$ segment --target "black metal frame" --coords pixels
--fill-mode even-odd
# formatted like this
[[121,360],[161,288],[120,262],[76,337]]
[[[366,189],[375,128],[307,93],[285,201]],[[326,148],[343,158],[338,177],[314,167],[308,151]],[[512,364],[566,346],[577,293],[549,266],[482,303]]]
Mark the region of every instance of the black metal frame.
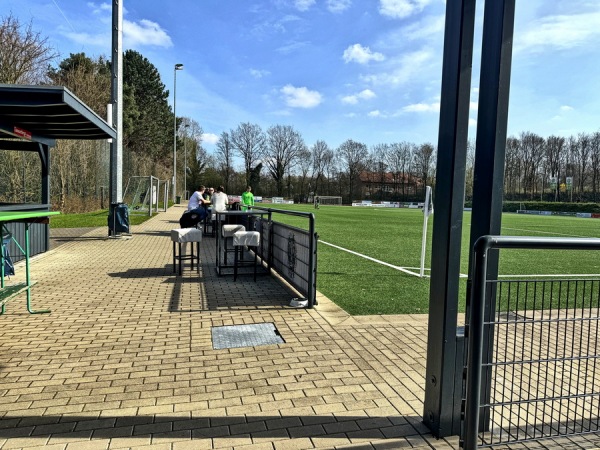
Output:
[[505,249],[600,250],[600,239],[509,237],[486,235],[477,240],[473,252],[473,279],[470,316],[467,331],[468,342],[464,412],[464,426],[461,443],[464,449],[473,450],[479,446],[488,447],[600,432],[600,392],[597,388],[600,376],[600,349],[597,342],[600,337],[600,279],[577,280],[503,281],[488,278],[491,250]]
[[457,323],[464,194],[466,158],[467,149],[475,7],[475,0],[448,0],[446,6],[446,22],[444,42],[444,54],[435,195],[436,209],[433,232],[430,289],[427,359],[424,411],[424,422],[437,438],[459,433],[460,396],[456,396],[456,387],[461,375],[456,366],[458,361],[462,362],[462,336],[458,336]]
[[[448,0],[447,5],[438,161],[435,201],[437,205],[433,236],[430,304],[424,422],[437,438],[458,433],[460,422],[460,402],[464,348],[464,340],[457,325],[460,248],[464,191],[464,181],[467,123],[468,110],[464,110],[464,103],[468,95],[464,84],[470,77],[470,63],[473,47],[472,29],[473,25],[475,0]],[[514,21],[515,0],[496,0],[485,2],[475,163],[471,231],[471,246],[480,235],[499,234],[502,209],[503,180]],[[488,264],[488,276],[494,278],[497,274],[497,262]],[[470,280],[467,284],[467,318],[469,313]]]
[[[317,271],[317,244],[318,238],[315,228],[315,214],[302,212],[259,207],[255,206],[253,209],[269,212],[269,221],[260,218],[261,243],[268,242],[266,253],[263,246],[259,246],[259,255],[262,259],[266,259],[275,271],[308,300],[307,308],[311,308],[317,304],[316,295]],[[281,223],[271,219],[274,214],[302,217],[308,220],[308,230]]]

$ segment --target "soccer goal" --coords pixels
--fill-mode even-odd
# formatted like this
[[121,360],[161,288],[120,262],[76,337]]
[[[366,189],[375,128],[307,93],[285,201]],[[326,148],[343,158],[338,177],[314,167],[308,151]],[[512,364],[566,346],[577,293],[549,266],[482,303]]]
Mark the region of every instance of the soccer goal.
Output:
[[342,205],[342,197],[340,196],[315,196],[314,199],[314,204],[315,208],[318,208],[318,206],[323,205]]
[[158,211],[158,201],[159,181],[156,177],[150,176],[132,176],[129,179],[124,191],[123,197],[123,201],[128,206],[130,213],[136,214],[146,214],[152,216],[153,210]]

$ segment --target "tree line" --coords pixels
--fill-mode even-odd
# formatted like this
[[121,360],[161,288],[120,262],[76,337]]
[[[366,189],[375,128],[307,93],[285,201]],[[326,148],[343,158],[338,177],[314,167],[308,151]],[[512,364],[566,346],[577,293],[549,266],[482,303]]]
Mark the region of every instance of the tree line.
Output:
[[[175,117],[168,102],[169,92],[154,65],[138,51],[126,50],[123,59],[123,164],[124,184],[130,176],[153,175],[168,183],[173,175],[173,124],[176,123],[178,195],[192,190],[200,184],[211,186],[223,185],[229,194],[239,194],[250,184],[257,195],[286,197],[299,201],[310,201],[313,195],[333,195],[342,197],[344,203],[363,199],[397,201],[421,200],[424,187],[435,184],[436,149],[432,143],[417,144],[408,142],[384,143],[371,146],[349,139],[336,147],[330,147],[324,139],[307,146],[300,132],[291,125],[275,124],[264,130],[257,124],[242,123],[220,135],[213,152],[207,152],[202,143],[203,130],[201,124],[189,117]],[[567,137],[552,136],[544,138],[531,132],[523,132],[520,136],[507,138],[505,174],[505,198],[514,200],[537,199],[549,201],[596,201],[600,187],[600,132]],[[34,31],[31,23],[24,25],[11,15],[0,19],[0,83],[15,84],[64,85],[103,118],[110,99],[110,61],[103,56],[90,57],[82,53],[73,54],[54,65],[58,57],[43,35]],[[52,151],[51,180],[52,206],[65,212],[98,209],[103,191],[108,187],[109,165],[109,146],[105,141],[59,141]],[[39,198],[39,162],[36,155],[0,150],[0,202],[28,202]],[[472,196],[474,156],[474,144],[470,142],[467,149],[466,200]]]

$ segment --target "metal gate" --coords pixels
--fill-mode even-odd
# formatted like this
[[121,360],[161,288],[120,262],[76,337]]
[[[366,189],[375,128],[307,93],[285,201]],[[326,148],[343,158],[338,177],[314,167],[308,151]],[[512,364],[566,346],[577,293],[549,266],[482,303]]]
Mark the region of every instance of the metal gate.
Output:
[[[576,239],[484,236],[475,243],[474,274],[468,324],[466,335],[468,340],[465,396],[463,402],[464,413],[461,444],[465,449],[485,448],[550,439],[569,440],[600,431],[600,291],[600,279],[487,280],[487,256],[490,249],[512,249],[600,250],[600,239]],[[600,438],[596,436],[588,436],[597,444]]]

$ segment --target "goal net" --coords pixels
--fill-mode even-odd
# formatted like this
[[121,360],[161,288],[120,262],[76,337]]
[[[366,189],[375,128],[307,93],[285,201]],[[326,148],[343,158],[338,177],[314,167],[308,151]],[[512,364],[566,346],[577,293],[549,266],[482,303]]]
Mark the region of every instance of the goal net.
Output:
[[315,196],[314,199],[314,204],[316,208],[320,205],[342,205],[342,197],[340,196]]

